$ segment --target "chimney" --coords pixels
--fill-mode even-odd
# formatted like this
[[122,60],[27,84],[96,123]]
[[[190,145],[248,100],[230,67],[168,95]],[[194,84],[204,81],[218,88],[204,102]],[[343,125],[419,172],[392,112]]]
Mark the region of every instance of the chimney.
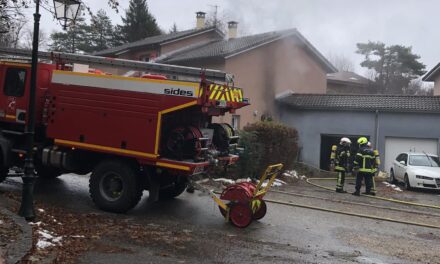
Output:
[[238,22],[234,21],[229,21],[228,24],[228,39],[233,39],[237,37],[237,28]]
[[205,27],[205,17],[206,13],[204,12],[198,11],[200,12],[196,12],[196,19],[197,17],[196,25],[196,29],[201,29]]

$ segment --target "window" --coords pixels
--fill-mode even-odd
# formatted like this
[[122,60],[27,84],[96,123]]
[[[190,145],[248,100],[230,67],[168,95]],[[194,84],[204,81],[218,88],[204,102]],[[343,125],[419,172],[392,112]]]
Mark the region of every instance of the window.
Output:
[[238,115],[233,115],[232,118],[232,127],[235,129],[239,129],[240,127],[240,116]]
[[436,167],[440,167],[440,163],[438,157],[431,156],[425,155],[411,155],[410,157],[409,164],[413,166],[421,166]]
[[19,97],[23,96],[25,88],[26,74],[26,69],[12,68],[8,68],[6,74],[5,82],[4,87],[4,93],[6,96],[10,96]]

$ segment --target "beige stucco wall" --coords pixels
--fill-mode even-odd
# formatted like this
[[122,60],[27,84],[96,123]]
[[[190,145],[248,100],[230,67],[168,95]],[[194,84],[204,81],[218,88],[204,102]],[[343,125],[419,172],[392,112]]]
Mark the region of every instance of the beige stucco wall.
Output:
[[161,48],[161,55],[165,54],[171,51],[177,50],[198,43],[205,43],[212,40],[219,39],[220,37],[217,32],[212,31],[210,32],[209,32],[194,36],[182,39],[162,45]]
[[434,88],[434,96],[440,96],[440,75],[435,79]]
[[[225,71],[232,73],[236,76],[235,85],[244,88],[244,96],[250,98],[251,106],[236,111],[240,116],[240,126],[242,127],[248,123],[252,123],[260,120],[263,114],[268,114],[273,117],[277,117],[274,106],[274,101],[275,95],[287,90],[291,90],[296,93],[326,93],[326,73],[318,63],[308,54],[303,49],[298,46],[293,38],[290,38],[269,44],[227,59],[225,63]],[[227,116],[222,120],[225,122],[230,122],[232,116]]]

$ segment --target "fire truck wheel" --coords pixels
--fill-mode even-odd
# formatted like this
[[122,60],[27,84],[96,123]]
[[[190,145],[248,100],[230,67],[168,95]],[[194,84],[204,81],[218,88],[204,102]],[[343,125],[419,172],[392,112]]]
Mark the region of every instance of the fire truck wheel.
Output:
[[0,167],[0,183],[4,181],[5,180],[8,173],[8,169],[6,169],[2,167],[1,169]]
[[178,181],[176,181],[171,185],[164,188],[161,188],[159,192],[159,199],[162,200],[166,200],[171,199],[178,196],[184,192],[187,186],[187,182],[182,180]]
[[141,183],[137,171],[129,163],[116,160],[109,160],[100,163],[95,168],[90,179],[89,186],[91,198],[98,207],[103,210],[116,213],[124,213],[136,206],[142,195]]

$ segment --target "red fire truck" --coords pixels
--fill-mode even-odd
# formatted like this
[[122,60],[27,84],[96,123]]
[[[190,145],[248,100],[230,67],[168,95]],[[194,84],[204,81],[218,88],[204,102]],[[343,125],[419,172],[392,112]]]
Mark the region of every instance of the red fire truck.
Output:
[[[53,178],[65,173],[90,174],[90,194],[96,205],[103,210],[120,213],[128,211],[138,203],[144,189],[149,190],[151,200],[171,198],[180,195],[187,186],[189,176],[205,172],[214,163],[231,164],[239,158],[230,151],[237,143],[238,138],[230,125],[212,122],[212,117],[222,115],[248,105],[241,89],[233,86],[230,76],[219,71],[125,60],[64,53],[40,52],[39,59],[36,98],[35,167],[39,178]],[[27,120],[30,79],[30,66],[25,57],[30,55],[28,51],[0,48],[0,54],[14,55],[0,62],[0,174],[0,182],[12,174],[21,175],[25,151],[24,130]],[[141,72],[140,77],[119,76],[106,74],[101,71],[83,70],[79,72],[68,69],[75,63],[130,69]],[[199,81],[187,81],[196,77]]]

